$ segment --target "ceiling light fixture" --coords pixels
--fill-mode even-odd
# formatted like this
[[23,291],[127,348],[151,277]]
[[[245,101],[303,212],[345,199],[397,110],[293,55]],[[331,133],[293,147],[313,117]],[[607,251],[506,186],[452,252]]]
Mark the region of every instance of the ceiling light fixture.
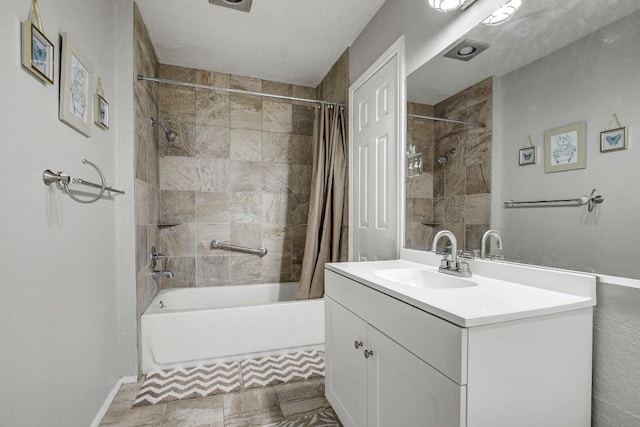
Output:
[[249,12],[251,7],[252,0],[209,0],[209,3],[216,5],[225,7],[245,12]]
[[487,18],[482,22],[486,25],[492,26],[501,24],[509,20],[516,12],[520,8],[522,4],[522,0],[509,0],[500,8],[494,12]]
[[471,40],[466,39],[461,42],[448,51],[444,56],[449,58],[456,59],[464,61],[468,61],[472,59],[485,50],[490,47],[489,45]]
[[465,4],[471,2],[468,0],[428,0],[429,6],[441,12],[447,12],[455,10],[462,9]]

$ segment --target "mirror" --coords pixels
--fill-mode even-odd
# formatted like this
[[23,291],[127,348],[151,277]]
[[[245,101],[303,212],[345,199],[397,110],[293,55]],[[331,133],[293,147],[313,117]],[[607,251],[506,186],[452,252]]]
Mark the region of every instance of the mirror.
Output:
[[[469,251],[480,248],[481,235],[491,227],[500,231],[504,240],[503,256],[508,260],[629,277],[640,277],[640,272],[628,258],[638,250],[625,234],[636,227],[632,222],[640,208],[640,203],[629,185],[640,181],[640,172],[631,150],[610,150],[601,146],[601,132],[617,126],[613,114],[627,130],[628,147],[633,148],[634,129],[640,124],[640,86],[637,80],[640,58],[637,47],[640,43],[640,3],[635,0],[610,1],[606,0],[526,1],[511,20],[499,26],[480,25],[407,77],[407,144],[423,157],[423,174],[406,178],[405,209],[405,249],[430,250],[432,236],[442,228],[454,231],[459,247]],[[585,123],[586,168],[545,173],[545,161],[551,161],[550,150],[545,150],[545,132],[577,123]],[[589,212],[586,206],[504,207],[507,200],[524,201],[572,199],[590,195],[593,188],[605,201]],[[449,51],[460,56],[473,51],[473,46],[453,48],[466,39],[489,47],[470,60],[458,60],[443,56]],[[520,149],[532,146],[535,157],[520,164]],[[461,124],[418,118],[414,116],[432,116],[474,123]]]

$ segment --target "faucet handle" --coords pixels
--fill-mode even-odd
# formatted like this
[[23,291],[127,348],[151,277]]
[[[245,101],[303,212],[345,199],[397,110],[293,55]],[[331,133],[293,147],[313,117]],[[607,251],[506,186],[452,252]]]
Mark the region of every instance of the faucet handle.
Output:
[[156,248],[152,246],[151,253],[151,257],[152,269],[156,269],[155,268],[157,261],[166,259],[168,257],[165,255],[157,252]]
[[443,254],[443,258],[441,260],[440,264],[440,268],[442,268],[447,269],[449,266],[449,257],[447,254]]
[[458,253],[458,257],[463,259],[466,260],[474,260],[477,255],[476,251],[465,251],[459,250]]

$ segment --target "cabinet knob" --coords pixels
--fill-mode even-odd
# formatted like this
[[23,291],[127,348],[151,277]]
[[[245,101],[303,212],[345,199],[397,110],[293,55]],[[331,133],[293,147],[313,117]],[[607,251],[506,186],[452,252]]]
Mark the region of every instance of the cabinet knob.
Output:
[[368,359],[368,358],[373,356],[373,351],[369,350],[366,350],[365,348],[364,353],[364,357]]
[[354,343],[355,349],[359,349],[362,345],[363,347],[363,342],[361,341],[357,341],[357,339]]

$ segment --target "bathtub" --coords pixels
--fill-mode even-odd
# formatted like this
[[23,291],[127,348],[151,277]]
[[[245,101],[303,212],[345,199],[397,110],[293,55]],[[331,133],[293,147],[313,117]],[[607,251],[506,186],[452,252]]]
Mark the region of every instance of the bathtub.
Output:
[[305,350],[324,350],[324,299],[295,301],[298,283],[284,283],[194,288],[167,289],[159,292],[141,317],[141,362],[143,374],[152,370],[193,366]]

